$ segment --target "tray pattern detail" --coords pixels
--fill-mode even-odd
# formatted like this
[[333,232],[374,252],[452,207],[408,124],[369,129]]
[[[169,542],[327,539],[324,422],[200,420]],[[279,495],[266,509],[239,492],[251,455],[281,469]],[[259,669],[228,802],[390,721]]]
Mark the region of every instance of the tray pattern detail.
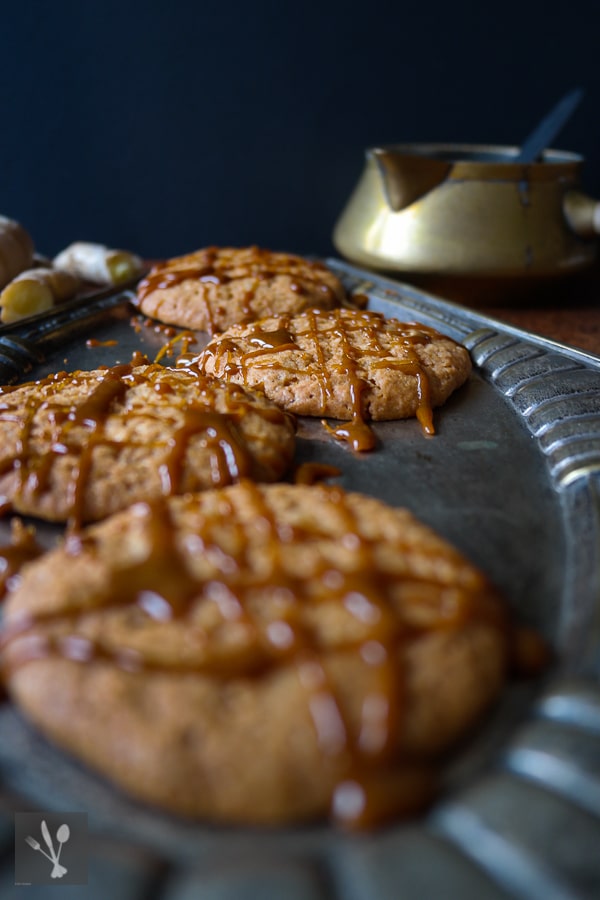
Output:
[[[547,460],[551,475],[558,487],[565,487],[575,480],[600,471],[600,397],[597,372],[569,359],[488,330],[481,330],[468,335],[464,342],[469,349],[477,366],[510,400],[532,434],[538,439],[541,449]],[[560,372],[560,392],[556,388],[556,376]]]

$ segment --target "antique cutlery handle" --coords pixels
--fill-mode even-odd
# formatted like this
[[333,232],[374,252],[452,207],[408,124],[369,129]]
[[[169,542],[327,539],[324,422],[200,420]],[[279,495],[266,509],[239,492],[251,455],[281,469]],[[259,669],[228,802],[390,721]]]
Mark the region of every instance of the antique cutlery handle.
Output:
[[34,365],[43,360],[43,355],[34,343],[17,335],[2,335],[0,337],[0,383],[11,383],[30,371]]

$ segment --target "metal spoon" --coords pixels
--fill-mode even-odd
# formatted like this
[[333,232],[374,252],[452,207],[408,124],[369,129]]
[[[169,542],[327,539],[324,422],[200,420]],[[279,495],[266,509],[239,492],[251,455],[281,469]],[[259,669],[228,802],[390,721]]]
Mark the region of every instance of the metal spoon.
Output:
[[63,844],[69,840],[70,836],[70,830],[68,824],[63,824],[58,828],[56,837],[59,844],[59,848],[57,854],[57,861],[59,860]]
[[522,144],[520,152],[515,158],[514,162],[527,164],[535,161],[545,149],[549,147],[581,101],[584,91],[580,88],[576,88],[563,97],[525,140]]
[[56,877],[55,874],[62,870],[62,874],[66,874],[67,870],[64,866],[61,866],[59,862],[63,844],[70,839],[70,830],[68,824],[61,824],[57,830],[56,837],[59,845],[54,864],[54,868],[52,873],[52,877]]

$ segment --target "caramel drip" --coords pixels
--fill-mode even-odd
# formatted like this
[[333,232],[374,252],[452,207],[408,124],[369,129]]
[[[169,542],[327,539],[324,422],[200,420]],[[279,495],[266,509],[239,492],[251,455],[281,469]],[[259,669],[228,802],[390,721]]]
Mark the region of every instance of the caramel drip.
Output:
[[164,497],[180,492],[181,487],[180,483],[189,441],[198,434],[204,434],[204,445],[211,449],[210,465],[211,481],[215,487],[230,483],[250,474],[251,466],[250,458],[243,446],[242,439],[235,429],[235,424],[219,413],[192,409],[186,411],[183,423],[170,440],[170,453],[159,468],[163,493]]
[[[4,628],[3,641],[5,677],[31,661],[57,655],[85,664],[105,661],[130,671],[151,670],[206,673],[219,678],[255,677],[283,665],[295,668],[322,755],[337,758],[344,775],[332,796],[332,816],[347,828],[366,827],[426,796],[432,779],[402,780],[396,762],[404,705],[403,657],[405,645],[419,634],[437,628],[455,627],[465,619],[485,619],[503,628],[500,610],[482,589],[482,583],[457,585],[451,614],[442,606],[430,609],[421,626],[408,625],[396,605],[395,596],[400,580],[420,597],[428,584],[414,571],[401,576],[381,571],[377,561],[377,539],[366,537],[346,494],[341,489],[320,485],[320,499],[333,507],[343,543],[352,553],[351,571],[339,569],[324,557],[319,557],[310,573],[299,573],[287,563],[286,549],[300,541],[309,544],[322,537],[319,524],[292,524],[278,519],[269,506],[266,495],[256,485],[243,480],[241,487],[246,517],[260,530],[261,564],[253,567],[248,558],[248,525],[238,521],[233,498],[224,492],[217,507],[205,508],[196,521],[194,552],[211,561],[212,575],[194,576],[190,551],[183,551],[167,501],[137,505],[138,547],[146,548],[136,561],[118,568],[102,591],[87,598],[85,610],[71,609],[14,619]],[[111,647],[80,632],[87,613],[135,606],[150,618],[167,623],[176,620],[187,622],[186,643],[193,640],[201,650],[169,660],[152,658],[128,647]],[[363,666],[368,685],[358,723],[349,719],[342,694],[337,688],[329,660],[348,653]],[[340,605],[359,626],[356,639],[337,635],[324,645],[310,612],[322,603]],[[197,624],[196,609],[213,602],[222,620],[243,628],[244,639],[221,647]],[[67,544],[69,554],[95,553],[94,537],[71,538]],[[266,596],[277,602],[268,618],[257,614],[256,598]],[[441,582],[433,593],[445,594]],[[223,529],[228,529],[229,538],[223,542]],[[63,626],[60,636],[51,629]]]
[[315,311],[308,311],[306,315],[306,320],[308,324],[308,331],[317,365],[318,381],[321,392],[321,406],[323,410],[326,406],[327,402],[333,395],[333,390],[329,376],[323,348],[321,343],[319,330],[316,324]]
[[416,378],[418,403],[417,405],[416,416],[426,434],[434,434],[434,428],[432,416],[431,395],[429,380],[421,365],[417,355],[409,348],[410,358],[405,360],[395,359],[388,359],[382,362],[374,362],[374,368],[399,369],[405,373]]
[[361,413],[354,412],[353,417],[351,421],[333,428],[326,421],[322,420],[323,427],[334,437],[338,440],[347,442],[356,452],[366,452],[374,449],[377,443],[376,438],[374,433],[368,424],[364,419]]
[[268,352],[273,350],[294,349],[296,346],[293,337],[287,329],[283,328],[272,331],[263,331],[259,328],[255,328],[248,341],[260,349],[255,352]]
[[165,357],[173,354],[175,349],[176,345],[181,344],[181,348],[178,353],[178,358],[186,355],[189,351],[190,345],[196,342],[196,336],[194,332],[188,331],[182,331],[178,333],[170,333],[166,335],[168,338],[154,358],[154,362],[158,363]]
[[[290,316],[278,317],[278,326],[271,331],[264,330],[259,323],[249,328],[248,342],[257,348],[239,356],[239,349],[233,340],[224,338],[207,347],[195,360],[202,371],[206,360],[213,357],[215,372],[226,378],[240,374],[245,386],[249,387],[248,366],[313,375],[320,392],[321,411],[325,412],[334,392],[331,375],[342,376],[348,385],[350,404],[350,421],[334,428],[323,422],[324,427],[337,439],[348,442],[355,451],[369,451],[376,446],[376,438],[369,424],[363,397],[369,385],[362,373],[368,365],[376,369],[399,370],[415,378],[417,394],[416,416],[426,434],[434,434],[429,378],[415,350],[415,346],[429,343],[439,332],[420,324],[399,322],[370,311],[356,312],[352,316],[340,309],[325,314],[314,308],[295,318],[296,323],[301,322],[301,329],[295,336],[290,330]],[[341,350],[341,361],[334,365],[325,353],[325,337],[333,339]],[[383,337],[401,348],[402,356],[394,356],[384,345]],[[289,350],[296,351],[296,355],[279,362],[276,355]],[[301,350],[298,336],[311,347],[310,352]],[[367,346],[363,348],[358,343],[366,339]]]
[[294,477],[294,484],[313,485],[328,478],[339,477],[342,473],[338,467],[332,465],[316,462],[305,462],[297,467]]
[[[148,274],[138,285],[137,294],[139,304],[152,293],[158,290],[171,288],[187,281],[225,285],[233,281],[248,280],[253,281],[242,299],[242,320],[252,319],[252,303],[262,282],[284,275],[291,277],[290,290],[301,295],[311,290],[323,295],[323,302],[333,303],[336,299],[335,292],[319,275],[327,269],[323,264],[280,253],[274,254],[258,247],[251,247],[244,255],[233,249],[210,247],[198,253],[159,263],[153,266]],[[215,334],[215,325],[210,301],[205,297],[204,304],[210,333]]]
[[[20,424],[14,453],[3,461],[2,472],[15,471],[19,477],[19,491],[39,496],[48,489],[54,469],[61,457],[69,455],[72,462],[67,490],[68,530],[77,530],[83,522],[87,490],[96,455],[100,447],[109,447],[116,453],[138,444],[135,435],[128,439],[113,440],[106,432],[106,419],[127,419],[126,396],[129,389],[140,383],[150,382],[158,396],[176,393],[181,379],[169,377],[169,370],[155,364],[139,370],[132,364],[97,370],[95,383],[83,373],[53,375],[37,383],[36,390],[22,407],[11,407],[9,394],[0,407],[0,420]],[[255,404],[235,385],[219,385],[219,390],[225,390],[223,414],[211,411],[217,383],[210,379],[198,379],[197,372],[189,377],[198,388],[198,400],[193,405],[177,407],[181,421],[172,435],[160,440],[165,452],[159,466],[162,493],[166,495],[180,492],[189,442],[199,437],[210,453],[211,480],[214,486],[223,486],[251,473],[252,461],[236,424],[251,408],[268,422],[282,422],[288,415],[276,409],[264,409]],[[66,404],[53,394],[65,387],[89,387],[89,394],[76,403]],[[53,429],[50,450],[37,450],[36,431],[44,421]]]
[[[336,438],[348,442],[354,450],[361,452],[372,450],[375,446],[376,442],[374,434],[366,422],[363,410],[362,396],[367,386],[366,381],[359,376],[359,358],[351,342],[348,329],[345,324],[346,320],[338,311],[335,316],[336,322],[333,332],[340,342],[342,347],[342,363],[336,368],[336,372],[346,377],[349,387],[352,418],[350,424],[331,429],[327,423],[323,423],[327,430]],[[313,321],[312,328],[316,327]]]
[[94,338],[86,339],[85,347],[89,349],[111,347],[117,346],[118,342],[114,339],[106,340],[102,341]]

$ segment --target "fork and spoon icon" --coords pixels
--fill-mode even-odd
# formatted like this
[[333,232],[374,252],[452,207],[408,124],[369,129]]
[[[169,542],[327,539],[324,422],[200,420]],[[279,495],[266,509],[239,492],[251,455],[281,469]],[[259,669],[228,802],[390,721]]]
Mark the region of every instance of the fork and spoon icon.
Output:
[[67,824],[60,825],[56,834],[56,839],[59,843],[58,852],[55,852],[53,842],[46,821],[42,819],[41,826],[41,830],[43,838],[50,853],[46,853],[38,841],[31,836],[27,836],[25,839],[29,846],[33,849],[40,852],[53,863],[53,868],[51,874],[51,878],[61,878],[68,872],[67,868],[60,864],[60,857],[63,844],[69,840],[70,834],[70,830]]

